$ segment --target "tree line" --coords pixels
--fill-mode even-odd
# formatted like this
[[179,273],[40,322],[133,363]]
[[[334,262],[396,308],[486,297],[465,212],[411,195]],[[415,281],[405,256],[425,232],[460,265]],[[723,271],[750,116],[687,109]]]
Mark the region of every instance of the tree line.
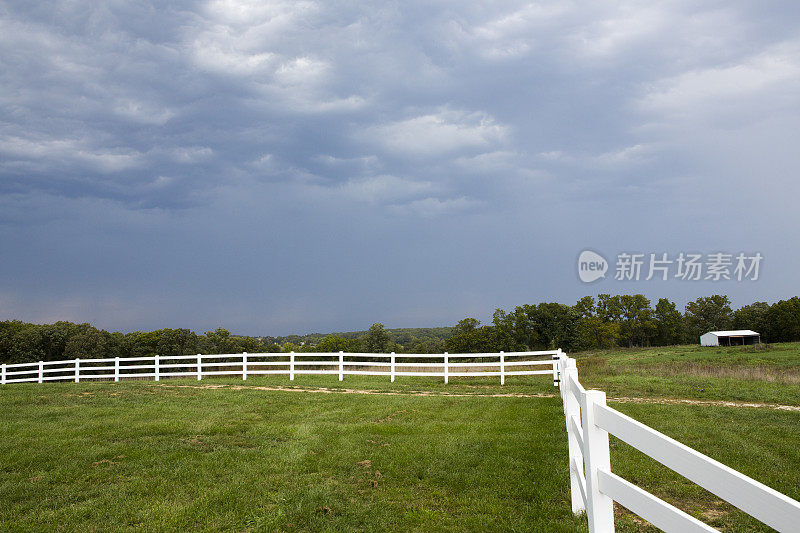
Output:
[[657,346],[699,343],[699,336],[707,331],[738,329],[750,329],[761,333],[763,342],[784,342],[800,340],[800,296],[770,304],[760,301],[733,310],[729,298],[723,295],[701,297],[686,304],[684,311],[679,311],[675,303],[665,298],[660,298],[654,307],[644,295],[619,295],[601,294],[596,297],[586,296],[571,306],[558,303],[544,303],[518,306],[513,311],[495,310],[491,325],[481,326],[479,321],[473,318],[465,318],[457,324],[452,335],[445,343],[448,352],[477,352],[518,351],[561,348],[568,351],[574,351],[598,348]]
[[444,351],[445,340],[450,334],[453,328],[429,328],[388,330],[380,323],[373,324],[367,331],[340,333],[328,335],[315,334],[307,336],[259,337],[235,335],[222,327],[198,335],[191,330],[166,328],[148,332],[110,332],[96,328],[87,323],[78,324],[65,321],[41,325],[14,320],[0,321],[0,363],[27,363],[31,362],[95,358],[171,356],[197,354],[211,354],[315,352],[390,352],[439,353]]
[[560,348],[571,351],[600,348],[673,345],[699,342],[699,336],[707,331],[733,329],[752,329],[760,333],[764,342],[800,341],[800,296],[770,304],[760,301],[733,310],[728,296],[716,295],[700,298],[687,304],[682,312],[668,299],[660,298],[654,307],[644,295],[600,295],[596,298],[587,296],[570,305],[555,303],[526,304],[509,311],[498,309],[494,312],[491,324],[483,325],[475,318],[465,318],[452,328],[412,328],[392,330],[379,323],[373,324],[367,331],[320,335],[277,337],[256,337],[235,335],[222,327],[199,335],[188,329],[163,329],[147,332],[108,332],[89,325],[63,321],[42,325],[10,320],[0,322],[0,363],[18,363],[85,358],[141,357],[197,354],[281,352],[443,353],[469,353],[531,350]]

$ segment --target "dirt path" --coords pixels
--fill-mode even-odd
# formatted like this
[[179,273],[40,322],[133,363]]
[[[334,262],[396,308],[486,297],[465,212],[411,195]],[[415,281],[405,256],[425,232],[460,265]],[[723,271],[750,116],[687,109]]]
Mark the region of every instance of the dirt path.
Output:
[[[255,390],[331,394],[349,394],[372,395],[401,396],[479,397],[500,398],[504,397],[521,398],[551,398],[559,396],[554,393],[492,393],[488,394],[474,393],[456,393],[432,391],[414,390],[401,391],[340,388],[312,387],[259,386],[215,384],[211,385],[171,385],[162,384],[153,386],[169,388]],[[796,412],[800,412],[800,406],[793,406],[765,403],[715,400],[702,400],[667,398],[615,397],[607,397],[608,402],[648,404],[679,405],[717,406],[741,408],[757,408]]]
[[609,401],[624,403],[649,403],[669,405],[690,405],[713,406],[718,406],[742,408],[757,408],[800,412],[800,406],[791,406],[766,403],[716,400],[698,400],[686,399],[664,398],[644,398],[621,397],[617,398],[608,398]]
[[332,394],[351,394],[397,396],[431,396],[454,397],[504,397],[527,398],[549,398],[556,397],[556,394],[542,393],[513,393],[491,394],[478,394],[439,392],[435,391],[413,390],[399,391],[341,388],[311,387],[255,386],[214,384],[212,385],[156,385],[161,387],[172,388],[211,389],[252,390],[295,392]]

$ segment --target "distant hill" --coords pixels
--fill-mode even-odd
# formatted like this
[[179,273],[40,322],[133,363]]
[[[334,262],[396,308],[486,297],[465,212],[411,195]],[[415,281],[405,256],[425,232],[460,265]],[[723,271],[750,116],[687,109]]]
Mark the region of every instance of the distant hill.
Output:
[[[403,345],[408,345],[416,342],[433,340],[437,339],[444,340],[451,337],[454,327],[434,327],[432,328],[404,328],[386,329],[391,341]],[[289,342],[299,345],[308,344],[313,346],[328,335],[335,334],[347,339],[354,339],[366,334],[366,330],[360,331],[323,333],[314,333],[303,335],[293,335],[273,337],[263,337],[263,339],[272,341],[278,344]]]

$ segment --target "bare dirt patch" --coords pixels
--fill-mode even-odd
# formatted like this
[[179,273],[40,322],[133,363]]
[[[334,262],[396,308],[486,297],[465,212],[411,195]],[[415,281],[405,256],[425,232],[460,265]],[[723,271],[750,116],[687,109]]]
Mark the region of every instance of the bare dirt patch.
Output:
[[[201,389],[220,390],[226,389],[235,390],[254,390],[311,393],[324,394],[349,394],[372,395],[401,396],[420,396],[466,398],[472,397],[495,398],[552,398],[557,397],[558,393],[494,393],[490,394],[474,393],[455,393],[417,390],[393,391],[342,388],[310,387],[256,386],[215,384],[205,385],[168,385],[160,384],[153,387],[165,388]],[[740,408],[757,408],[796,412],[800,412],[800,406],[791,406],[767,403],[715,400],[703,400],[672,398],[620,397],[607,397],[608,402],[677,405],[718,406]]]
[[[102,459],[92,463],[92,468],[105,467],[109,467],[120,464],[118,461],[114,461],[110,459]],[[122,459],[126,456],[120,455],[113,458],[114,459]]]
[[557,397],[556,393],[501,393],[489,394],[455,393],[418,390],[394,391],[367,389],[333,388],[319,387],[269,386],[252,386],[219,384],[207,385],[169,385],[161,384],[153,387],[168,388],[201,389],[259,390],[268,391],[299,392],[327,394],[351,394],[397,396],[436,396],[460,398],[465,397],[484,397],[547,398]]
[[674,405],[718,406],[740,408],[756,408],[800,412],[800,406],[792,406],[764,403],[715,400],[702,400],[667,398],[653,398],[621,397],[613,398],[609,397],[608,402],[651,404]]

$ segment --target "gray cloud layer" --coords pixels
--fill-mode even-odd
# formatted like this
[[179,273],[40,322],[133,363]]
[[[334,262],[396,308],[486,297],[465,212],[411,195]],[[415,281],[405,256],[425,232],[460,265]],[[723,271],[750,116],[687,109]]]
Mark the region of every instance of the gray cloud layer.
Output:
[[[397,326],[451,323],[469,313],[485,319],[494,307],[546,300],[569,302],[588,292],[640,291],[681,301],[711,292],[727,292],[738,302],[791,296],[798,286],[793,271],[800,254],[788,244],[798,223],[796,132],[800,123],[800,9],[795,3],[685,2],[494,2],[490,6],[465,3],[225,2],[63,2],[45,6],[23,2],[0,3],[0,313],[32,320],[92,320],[107,328],[210,327],[220,324],[249,334],[365,327],[375,319]],[[763,251],[766,269],[761,281],[751,284],[629,283],[580,286],[573,270],[578,251],[587,247],[604,251]]]

